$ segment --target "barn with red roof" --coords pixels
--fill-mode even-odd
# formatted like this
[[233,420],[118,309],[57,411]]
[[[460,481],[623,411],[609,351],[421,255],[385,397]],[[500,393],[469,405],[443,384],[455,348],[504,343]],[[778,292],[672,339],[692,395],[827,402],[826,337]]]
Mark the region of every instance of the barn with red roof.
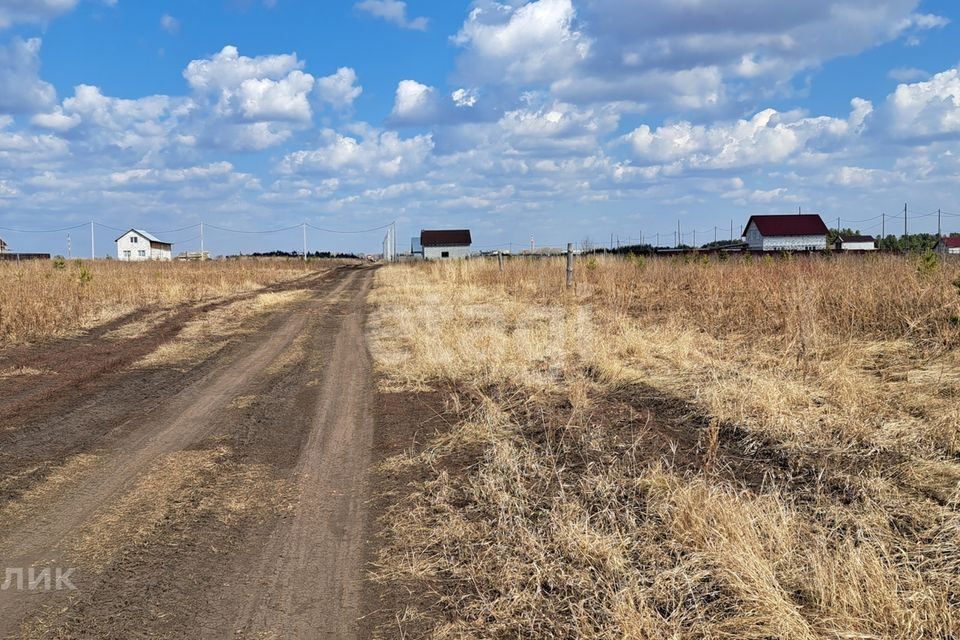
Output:
[[824,251],[827,245],[828,228],[818,214],[776,214],[774,215],[754,215],[749,218],[742,235],[746,241],[750,250],[775,251]]
[[960,254],[960,236],[950,236],[948,237],[942,237],[936,246],[935,251],[942,254]]

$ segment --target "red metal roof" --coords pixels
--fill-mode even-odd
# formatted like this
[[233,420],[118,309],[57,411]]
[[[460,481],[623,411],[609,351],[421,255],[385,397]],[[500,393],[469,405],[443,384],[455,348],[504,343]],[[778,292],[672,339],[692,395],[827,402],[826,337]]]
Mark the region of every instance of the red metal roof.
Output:
[[826,235],[830,232],[818,214],[779,214],[777,215],[757,215],[751,216],[744,229],[744,236],[750,224],[754,223],[761,234],[765,236],[787,236]]
[[952,248],[960,248],[960,236],[953,236],[951,237],[946,237],[942,238],[942,243],[943,241],[945,247]]
[[421,230],[420,241],[422,246],[469,246],[472,242],[470,230],[461,229],[459,230]]

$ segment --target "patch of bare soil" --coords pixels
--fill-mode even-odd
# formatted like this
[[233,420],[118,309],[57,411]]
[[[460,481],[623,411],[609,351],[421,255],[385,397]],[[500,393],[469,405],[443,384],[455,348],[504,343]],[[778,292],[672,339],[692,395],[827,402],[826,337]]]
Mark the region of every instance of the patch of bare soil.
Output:
[[[372,455],[373,463],[368,481],[370,489],[369,516],[364,534],[365,541],[364,558],[368,571],[374,570],[377,559],[377,552],[385,541],[390,509],[401,503],[416,485],[433,477],[433,470],[416,466],[400,468],[387,464],[390,459],[403,453],[419,451],[439,433],[448,429],[456,417],[445,403],[446,394],[437,392],[407,393],[379,392],[374,406],[376,429]],[[427,631],[426,627],[416,628],[404,622],[404,613],[409,610],[427,609],[437,604],[436,594],[429,589],[410,591],[397,584],[369,581],[365,592],[359,638],[380,638],[411,637],[418,637]],[[462,473],[464,469],[453,469]]]

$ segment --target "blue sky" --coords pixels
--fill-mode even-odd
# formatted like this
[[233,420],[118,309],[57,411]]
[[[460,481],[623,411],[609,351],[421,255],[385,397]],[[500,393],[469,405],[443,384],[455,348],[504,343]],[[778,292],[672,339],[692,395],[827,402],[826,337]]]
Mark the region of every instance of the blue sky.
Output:
[[[135,226],[167,234],[179,250],[197,248],[196,229],[173,230],[207,222],[207,246],[217,253],[300,246],[300,232],[234,234],[212,228],[273,229],[308,222],[327,229],[365,229],[396,220],[401,243],[424,227],[470,227],[479,246],[560,245],[566,242],[654,239],[670,244],[679,220],[687,243],[723,237],[754,213],[812,210],[866,232],[880,233],[881,213],[902,216],[886,220],[888,231],[902,229],[903,203],[910,202],[910,230],[935,231],[940,207],[945,231],[960,231],[960,52],[956,4],[945,0],[808,0],[803,3],[772,3],[767,0],[478,0],[473,2],[230,0],[204,2],[128,0],[0,0],[0,228],[13,250],[66,253],[66,231],[31,233],[97,221],[98,253],[106,253],[116,230]],[[341,235],[311,231],[310,250],[377,251],[382,232]],[[70,229],[75,255],[89,250],[88,230]]]

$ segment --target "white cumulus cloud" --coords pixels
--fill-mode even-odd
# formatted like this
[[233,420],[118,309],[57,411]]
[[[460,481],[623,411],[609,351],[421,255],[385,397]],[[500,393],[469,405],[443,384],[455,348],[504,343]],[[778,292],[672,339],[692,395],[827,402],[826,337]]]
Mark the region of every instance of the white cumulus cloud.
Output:
[[664,164],[677,163],[683,167],[703,169],[727,169],[753,166],[763,164],[777,165],[802,153],[817,153],[824,149],[834,149],[855,136],[865,119],[872,111],[872,105],[867,101],[854,99],[849,119],[826,117],[804,117],[796,113],[785,113],[770,109],[761,110],[751,118],[711,125],[697,125],[687,121],[680,121],[653,129],[647,125],[642,125],[626,136],[637,159],[650,164]]
[[452,92],[451,97],[457,107],[471,107],[475,106],[478,100],[478,91],[475,89],[469,89],[459,88]]
[[418,17],[411,19],[407,17],[407,3],[401,0],[364,0],[354,5],[356,9],[392,23],[402,28],[422,31],[427,29],[429,21],[427,17]]
[[0,5],[0,28],[6,28],[17,23],[43,23],[72,10],[77,4],[77,0],[4,0]]
[[191,61],[182,74],[194,92],[194,100],[199,104],[197,140],[203,145],[236,150],[261,150],[280,143],[290,138],[294,131],[310,126],[313,114],[310,99],[315,83],[314,77],[302,70],[305,65],[295,54],[270,55],[253,57],[241,56],[235,46],[227,46],[210,58]]
[[31,119],[31,123],[38,127],[62,133],[67,131],[79,125],[82,119],[79,114],[73,113],[68,115],[63,113],[62,108],[58,106],[52,111],[48,113],[42,113],[34,115]]
[[902,138],[919,138],[948,135],[954,136],[960,133],[960,68],[956,67],[936,74],[927,81],[910,84],[900,84],[888,98],[885,107],[891,132],[896,136]]
[[434,88],[413,80],[403,80],[398,83],[396,91],[394,106],[391,115],[395,118],[410,121],[414,121],[429,118],[434,112],[436,108],[435,102],[436,92]]
[[571,0],[539,0],[516,7],[492,2],[482,2],[475,7],[452,41],[465,49],[460,59],[461,73],[473,79],[486,82],[531,83],[542,83],[561,77],[572,68],[585,59],[590,49],[590,40],[573,26],[576,13]]
[[316,79],[315,91],[320,101],[336,109],[341,110],[350,108],[355,100],[360,96],[363,90],[361,86],[357,83],[358,77],[354,69],[347,67],[340,67],[334,74]]
[[796,76],[839,56],[854,55],[884,42],[904,37],[917,38],[923,31],[942,27],[949,21],[941,16],[914,12],[919,0],[813,0],[785,5],[762,0],[648,0],[639,5],[631,0],[537,0],[529,2],[478,0],[453,41],[464,49],[458,60],[459,80],[477,86],[518,85],[549,88],[554,97],[583,104],[605,101],[631,102],[636,110],[650,107],[730,113],[769,96],[794,94]]
[[204,92],[216,92],[223,89],[232,89],[247,79],[267,78],[276,80],[284,77],[294,70],[301,70],[305,65],[293,54],[287,54],[260,56],[252,58],[240,55],[237,47],[228,45],[210,58],[192,60],[182,74],[193,90]]
[[49,107],[57,99],[54,87],[40,78],[40,58],[41,38],[33,38],[26,40],[15,37],[5,45],[0,45],[0,113],[20,113],[36,111]]
[[292,174],[336,174],[342,176],[355,176],[376,175],[390,177],[412,172],[422,167],[433,149],[433,141],[431,135],[420,135],[410,138],[401,138],[398,133],[391,131],[382,132],[370,131],[360,138],[344,135],[329,129],[322,132],[320,146],[313,149],[296,151],[285,156],[280,165],[282,172]]

